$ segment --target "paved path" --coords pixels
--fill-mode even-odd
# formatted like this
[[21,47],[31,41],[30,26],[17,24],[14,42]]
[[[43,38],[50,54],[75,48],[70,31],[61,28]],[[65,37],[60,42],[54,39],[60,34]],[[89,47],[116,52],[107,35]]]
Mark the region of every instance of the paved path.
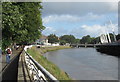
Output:
[[[1,60],[0,65],[2,65],[2,71],[4,69],[7,64],[6,61],[6,54],[5,54],[3,55],[2,56],[2,62]],[[11,56],[11,59],[10,60],[12,60],[12,58],[18,54],[22,49],[20,48],[17,50],[15,50],[15,49],[11,51],[13,52]]]
[[32,82],[29,74],[28,69],[26,66],[24,56],[25,58],[25,52],[23,51],[20,56],[19,58],[18,69],[18,78],[17,76],[18,81],[31,82]]

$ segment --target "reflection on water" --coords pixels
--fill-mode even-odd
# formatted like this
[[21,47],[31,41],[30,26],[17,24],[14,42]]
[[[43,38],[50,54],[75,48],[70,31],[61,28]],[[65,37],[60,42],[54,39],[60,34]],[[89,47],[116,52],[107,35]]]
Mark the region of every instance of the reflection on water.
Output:
[[49,60],[55,64],[63,70],[68,73],[71,78],[79,80],[117,80],[118,78],[118,58],[116,57],[103,54],[102,54],[98,52],[93,48],[73,48],[71,49],[66,49],[54,51],[45,53],[44,56]]

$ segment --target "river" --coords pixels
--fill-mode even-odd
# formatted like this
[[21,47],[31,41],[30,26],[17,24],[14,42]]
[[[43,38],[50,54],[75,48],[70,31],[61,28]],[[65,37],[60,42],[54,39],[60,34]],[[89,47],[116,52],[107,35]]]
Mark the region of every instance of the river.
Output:
[[43,55],[47,58],[47,59],[55,64],[61,69],[68,73],[68,74],[72,79],[77,80],[118,80],[118,58],[113,56],[108,55],[100,53],[101,52],[97,52],[95,48],[72,48],[70,49],[66,49],[54,51],[48,52]]

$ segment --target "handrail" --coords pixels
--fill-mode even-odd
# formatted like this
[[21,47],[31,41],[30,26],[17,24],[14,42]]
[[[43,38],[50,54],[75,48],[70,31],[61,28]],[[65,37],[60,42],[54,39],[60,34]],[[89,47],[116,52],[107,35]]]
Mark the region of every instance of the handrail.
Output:
[[36,66],[33,61],[32,61],[28,55],[27,56],[25,52],[25,61],[26,65],[29,70],[29,74],[31,78],[31,80],[33,80],[39,82],[42,80],[43,82],[47,82],[46,78],[45,77]]
[[60,82],[51,74],[42,66],[35,60],[25,51],[26,54],[35,65],[44,75],[48,80],[53,80],[51,81],[57,82],[55,81]]

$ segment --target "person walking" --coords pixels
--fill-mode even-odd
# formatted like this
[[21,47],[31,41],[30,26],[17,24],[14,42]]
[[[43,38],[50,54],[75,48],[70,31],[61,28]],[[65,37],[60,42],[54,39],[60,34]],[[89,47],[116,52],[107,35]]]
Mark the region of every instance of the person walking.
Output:
[[6,62],[9,63],[10,61],[10,57],[12,53],[11,47],[10,49],[9,47],[5,50],[6,52]]

